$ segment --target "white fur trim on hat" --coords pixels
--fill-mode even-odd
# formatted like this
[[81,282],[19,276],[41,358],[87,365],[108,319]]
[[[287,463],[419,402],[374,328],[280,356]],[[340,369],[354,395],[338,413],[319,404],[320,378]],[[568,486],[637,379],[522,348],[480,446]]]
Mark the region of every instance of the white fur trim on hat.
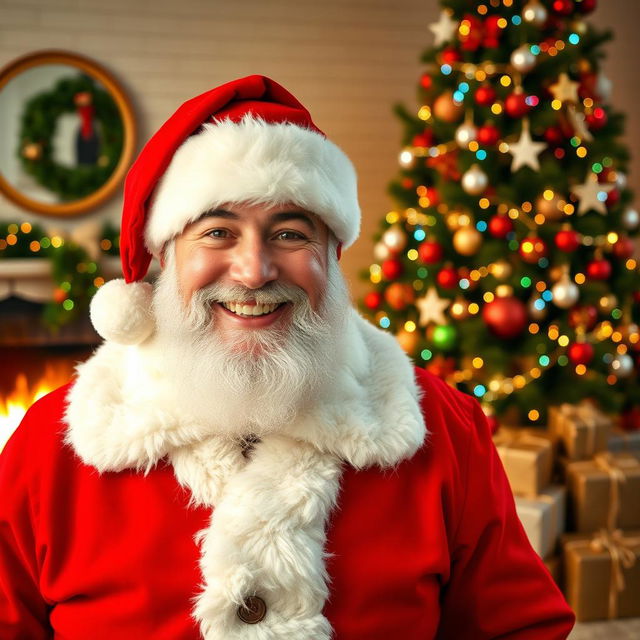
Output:
[[100,336],[107,340],[126,345],[139,344],[151,335],[155,327],[155,323],[151,308],[152,298],[152,285],[146,282],[136,282],[127,284],[124,279],[116,279],[108,282],[100,288],[91,300],[90,311],[91,322]]
[[260,203],[279,204],[292,203],[318,215],[347,248],[357,239],[360,226],[360,212],[357,196],[357,178],[352,163],[341,149],[317,132],[289,123],[270,123],[246,115],[238,124],[227,119],[220,122],[204,124],[202,132],[187,139],[175,153],[167,170],[157,186],[150,209],[144,239],[151,253],[159,255],[163,245],[206,211],[227,203]]

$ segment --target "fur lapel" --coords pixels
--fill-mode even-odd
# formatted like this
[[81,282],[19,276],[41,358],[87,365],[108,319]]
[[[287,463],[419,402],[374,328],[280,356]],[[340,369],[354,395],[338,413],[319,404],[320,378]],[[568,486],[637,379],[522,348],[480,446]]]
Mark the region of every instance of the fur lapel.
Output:
[[[345,360],[337,365],[331,387],[321,390],[312,408],[302,414],[280,434],[265,437],[246,458],[237,444],[217,436],[165,402],[167,381],[148,370],[137,348],[105,343],[88,362],[78,367],[78,377],[68,396],[66,439],[83,461],[102,472],[131,468],[148,471],[163,457],[169,457],[179,482],[190,489],[193,504],[215,507],[208,528],[199,534],[204,585],[193,610],[205,640],[269,640],[277,638],[327,640],[331,637],[331,626],[321,613],[328,594],[324,556],[325,524],[337,497],[343,462],[359,468],[375,465],[390,467],[413,455],[423,442],[426,432],[419,404],[419,394],[410,362],[392,337],[369,324],[352,311],[343,337]],[[267,615],[260,624],[248,625],[239,620],[237,610],[247,596],[258,595],[267,603]]]

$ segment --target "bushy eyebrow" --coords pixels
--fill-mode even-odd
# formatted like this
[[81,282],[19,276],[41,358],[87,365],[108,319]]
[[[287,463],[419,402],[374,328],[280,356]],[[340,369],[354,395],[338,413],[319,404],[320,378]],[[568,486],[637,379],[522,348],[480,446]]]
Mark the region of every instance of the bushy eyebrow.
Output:
[[[302,211],[285,211],[274,213],[270,218],[271,223],[285,222],[295,220],[300,221],[307,225],[312,232],[316,232],[316,225],[310,215]],[[198,221],[208,218],[221,218],[231,220],[239,220],[240,216],[233,212],[222,209],[212,209],[202,214]]]

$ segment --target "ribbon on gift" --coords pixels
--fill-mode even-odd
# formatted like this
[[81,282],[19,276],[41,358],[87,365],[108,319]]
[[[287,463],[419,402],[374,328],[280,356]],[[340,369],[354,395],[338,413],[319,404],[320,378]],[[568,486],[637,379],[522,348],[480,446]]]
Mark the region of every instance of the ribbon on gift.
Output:
[[621,457],[617,458],[607,451],[594,456],[594,462],[599,468],[609,474],[610,480],[609,492],[610,496],[607,526],[609,530],[615,530],[620,508],[620,484],[626,482],[626,471],[640,468],[640,461],[632,457]]
[[566,403],[558,406],[558,421],[560,429],[564,432],[568,427],[572,439],[577,438],[577,433],[576,418],[587,428],[586,450],[584,457],[588,458],[594,455],[596,448],[596,441],[598,421],[594,417],[595,408],[588,405],[582,405],[579,407]]

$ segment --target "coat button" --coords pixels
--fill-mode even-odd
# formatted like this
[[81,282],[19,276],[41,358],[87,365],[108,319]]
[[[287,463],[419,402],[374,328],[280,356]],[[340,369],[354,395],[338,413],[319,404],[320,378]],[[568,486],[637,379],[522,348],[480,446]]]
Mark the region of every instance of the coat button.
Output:
[[266,614],[267,607],[263,599],[257,596],[250,596],[245,599],[243,605],[238,606],[237,613],[238,617],[245,623],[250,624],[256,624],[263,620]]

